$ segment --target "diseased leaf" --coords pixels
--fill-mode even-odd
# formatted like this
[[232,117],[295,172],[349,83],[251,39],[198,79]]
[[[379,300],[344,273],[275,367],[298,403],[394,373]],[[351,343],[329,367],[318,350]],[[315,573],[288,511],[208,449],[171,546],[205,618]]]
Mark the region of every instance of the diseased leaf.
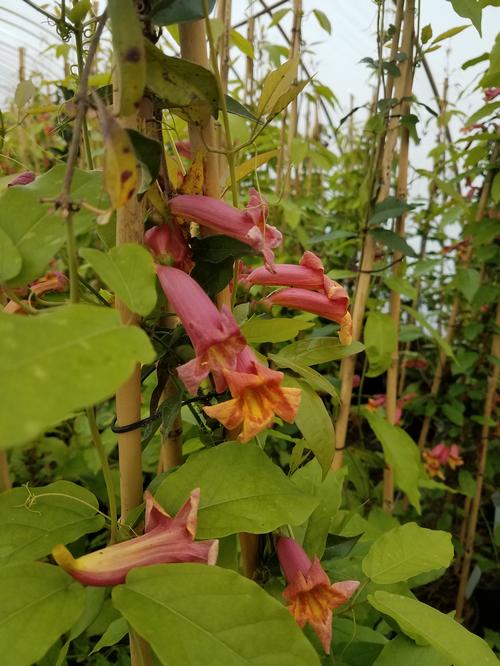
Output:
[[81,304],[65,306],[31,317],[12,316],[0,312],[0,371],[2,378],[2,393],[0,401],[0,447],[4,448],[29,442],[48,427],[56,424],[69,416],[73,410],[80,409],[109,398],[129,376],[137,362],[151,363],[156,356],[147,335],[137,327],[121,325],[118,313],[112,309]]
[[219,106],[217,87],[214,76],[211,71],[189,61],[165,55],[162,51],[146,40],[147,75],[146,80],[147,87],[160,99],[163,107],[171,109],[183,117],[193,122],[206,122],[211,115],[216,116]]
[[116,65],[116,90],[118,94],[118,107],[115,112],[124,117],[136,112],[143,94],[146,80],[146,61],[142,26],[137,13],[137,7],[133,0],[108,0],[107,9],[111,24],[112,42]]
[[259,585],[228,569],[191,563],[159,565],[132,570],[128,576],[126,584],[113,588],[113,603],[137,632],[150,644],[162,664],[181,664],[185,666],[198,666],[203,663],[223,666],[274,666],[287,663],[296,666],[320,666],[317,653],[298,627],[285,606],[264,591]]
[[306,80],[290,85],[287,91],[278,98],[273,105],[269,111],[270,115],[277,115],[289,105],[302,91],[309,82],[309,80]]
[[272,112],[279,99],[288,92],[296,75],[298,64],[298,58],[294,58],[285,62],[275,70],[269,73],[264,80],[261,94],[257,108],[257,115],[259,118],[266,113],[268,114]]
[[225,536],[239,532],[263,533],[272,531],[281,525],[288,523],[294,525],[304,522],[317,505],[317,499],[301,492],[265,454],[259,447],[251,443],[243,445],[236,442],[227,442],[193,456],[178,470],[166,478],[159,487],[156,498],[171,514],[176,512],[194,487],[200,487],[201,491],[197,536],[202,539]]
[[125,205],[137,191],[139,186],[137,159],[128,133],[109,112],[96,95],[95,99],[102,129],[105,149],[104,162],[104,184],[110,199],[112,208],[117,209]]
[[98,506],[97,498],[89,491],[73,483],[66,481],[58,481],[43,487],[28,488],[20,487],[9,490],[0,495],[0,562],[2,566],[39,559],[49,554],[53,546],[59,543],[71,543],[83,535],[101,529],[104,523],[104,518],[97,514]]
[[29,666],[41,659],[54,642],[76,622],[84,609],[85,603],[85,589],[58,567],[40,563],[31,563],[8,566],[0,568],[0,644],[2,648],[2,666]]
[[85,248],[80,250],[80,254],[93,268],[106,285],[124,302],[131,311],[144,316],[148,315],[155,307],[157,298],[156,285],[156,274],[154,262],[150,253],[140,245],[130,243],[114,247],[106,253],[92,248]]

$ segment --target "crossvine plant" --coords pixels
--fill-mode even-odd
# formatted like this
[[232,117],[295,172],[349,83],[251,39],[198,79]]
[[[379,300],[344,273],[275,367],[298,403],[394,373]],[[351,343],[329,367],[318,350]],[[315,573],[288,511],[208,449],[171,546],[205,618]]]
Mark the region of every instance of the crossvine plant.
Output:
[[[452,0],[453,9],[468,23],[434,36],[415,0],[377,1],[377,56],[363,58],[376,85],[362,122],[355,107],[335,126],[340,95],[309,74],[301,31],[304,20],[314,20],[327,35],[333,30],[327,15],[298,1],[266,4],[235,29],[229,0],[109,0],[95,8],[89,0],[44,6],[29,1],[57,31],[69,74],[43,93],[29,80],[20,80],[12,107],[1,115],[0,254],[2,398],[0,402],[0,656],[7,666],[63,664],[278,665],[496,664],[500,637],[483,617],[486,640],[473,632],[472,603],[477,567],[494,581],[498,524],[490,528],[485,499],[500,471],[487,452],[500,446],[494,412],[499,366],[498,203],[500,196],[498,137],[499,48],[464,63],[464,69],[481,66],[478,84],[484,104],[467,120],[436,87],[428,61],[441,43],[467,28],[480,30],[482,9],[495,2]],[[437,131],[429,169],[417,169],[429,197],[412,198],[412,147],[424,122]],[[430,104],[415,98],[413,82],[425,70],[436,94]],[[464,134],[453,143],[449,123],[454,114],[464,121]],[[278,27],[286,45],[269,43],[261,27]]]

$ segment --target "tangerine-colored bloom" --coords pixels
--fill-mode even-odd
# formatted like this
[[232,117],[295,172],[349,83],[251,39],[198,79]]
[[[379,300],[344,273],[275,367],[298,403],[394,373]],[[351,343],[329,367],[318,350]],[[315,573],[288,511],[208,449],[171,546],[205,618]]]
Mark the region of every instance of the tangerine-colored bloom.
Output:
[[91,553],[75,559],[64,545],[56,545],[52,552],[55,561],[74,578],[84,584],[95,586],[110,586],[124,583],[127,573],[133,568],[164,563],[195,562],[212,565],[216,563],[218,548],[218,540],[194,541],[197,525],[197,514],[200,496],[200,490],[196,488],[174,518],[169,516],[148,491],[145,495],[146,504],[145,527],[145,534]]
[[165,266],[157,266],[157,273],[163,290],[169,302],[181,320],[197,354],[194,359],[177,368],[178,374],[190,392],[195,394],[201,381],[211,372],[218,392],[223,391],[227,386],[223,371],[236,368],[237,354],[246,346],[246,341],[236,321],[231,313],[224,305],[220,312],[198,283],[184,272],[176,268]]
[[236,239],[247,244],[263,254],[267,266],[272,267],[274,262],[274,256],[272,249],[280,245],[282,241],[282,234],[275,227],[267,225],[268,207],[267,203],[254,188],[250,188],[249,202],[244,212],[218,199],[202,195],[179,195],[170,200],[169,205],[171,213],[176,216],[190,219],[219,233]]
[[194,265],[190,248],[180,226],[174,223],[169,224],[163,224],[152,227],[145,232],[144,237],[144,243],[151,251],[157,260],[161,262],[168,256],[170,256],[175,267],[188,273],[191,271]]
[[280,564],[288,584],[283,592],[283,596],[288,603],[288,608],[298,625],[303,628],[307,622],[319,637],[325,653],[329,654],[332,636],[332,629],[333,609],[340,607],[352,596],[359,586],[359,581],[344,581],[331,584],[316,555],[311,562],[303,549],[294,539],[287,537],[278,537],[276,544],[276,550]]
[[206,414],[222,423],[230,431],[242,425],[242,431],[239,438],[242,443],[247,442],[260,432],[272,425],[276,414],[291,424],[294,420],[301,400],[301,390],[297,388],[282,387],[283,373],[267,368],[257,360],[252,350],[247,346],[238,356],[238,362],[235,370],[224,370],[224,375],[233,399],[215,405],[204,407]]
[[31,292],[37,296],[40,296],[49,291],[64,292],[68,290],[69,282],[64,273],[56,270],[52,270],[47,272],[44,276],[31,283],[30,288]]

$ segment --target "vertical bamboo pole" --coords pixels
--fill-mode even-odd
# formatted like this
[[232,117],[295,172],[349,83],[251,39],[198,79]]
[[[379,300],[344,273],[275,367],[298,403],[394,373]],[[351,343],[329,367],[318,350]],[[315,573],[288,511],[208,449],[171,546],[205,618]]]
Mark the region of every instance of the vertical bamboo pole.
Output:
[[[251,106],[253,102],[254,74],[254,63],[251,57],[247,56],[246,59],[245,88],[246,103]],[[255,37],[255,21],[253,17],[248,18],[247,31],[247,39],[253,46]]]
[[[495,170],[490,168],[485,177],[475,217],[476,222],[480,222],[483,217],[488,201]],[[430,397],[434,398],[438,395],[447,361],[447,354],[442,350],[440,350],[437,364],[430,392]],[[448,344],[450,344],[454,336],[460,308],[461,297],[458,294],[453,301],[445,337]],[[418,442],[419,449],[425,448],[430,427],[431,420],[431,416],[426,416],[423,420]],[[490,165],[495,164],[500,152],[500,142],[497,141],[490,157]],[[472,245],[469,245],[463,260],[463,266],[468,267],[472,253]]]
[[[288,195],[290,191],[291,171],[291,164],[293,141],[297,133],[298,119],[298,100],[296,96],[290,105],[288,114],[287,143],[284,164],[284,196]],[[297,59],[294,75],[294,84],[297,80],[300,58],[301,26],[302,18],[302,0],[293,0],[293,13],[292,34],[290,54],[291,59]]]
[[[386,385],[386,410],[388,422],[392,424],[396,424],[399,353],[399,332],[401,308],[401,300],[399,292],[391,290],[390,297],[390,315],[397,332],[396,347],[392,355],[391,364],[387,372]],[[415,9],[415,0],[408,0],[404,12],[404,23],[402,41],[402,49],[407,57],[400,66],[401,72],[401,78],[404,82],[403,95],[407,99],[411,96],[412,84],[413,44]],[[409,149],[409,131],[407,127],[401,126],[400,137],[399,165],[397,187],[397,197],[405,202],[407,197]],[[383,508],[388,513],[392,513],[394,506],[394,480],[393,469],[386,465],[384,472]],[[401,261],[403,257],[402,253],[395,251],[394,258],[393,275],[398,278],[401,273]],[[406,214],[404,213],[397,218],[396,227],[396,234],[404,236]],[[410,110],[410,101],[401,101],[398,106],[403,116],[408,114]]]
[[[369,290],[375,252],[375,238],[370,234],[366,232],[363,245],[361,262],[352,314],[353,340],[357,341],[361,338],[362,327]],[[342,466],[350,409],[355,362],[355,357],[351,356],[344,359],[341,364],[341,376],[340,409],[336,424],[336,450],[332,465],[332,470],[338,470]],[[396,139],[396,133],[390,124],[387,133],[380,141],[380,156],[379,174],[380,184],[376,199],[377,203],[385,199],[389,192],[391,167],[393,159]],[[398,49],[403,13],[404,0],[398,0],[395,19],[395,31],[392,39],[390,59],[394,59]],[[391,97],[394,80],[390,75],[387,80],[385,94],[386,98]]]
[[[465,594],[473,553],[484,478],[488,451],[489,435],[490,426],[488,424],[492,414],[500,371],[500,337],[499,333],[494,333],[492,341],[491,354],[493,359],[489,376],[483,414],[484,423],[481,429],[481,437],[478,454],[478,465],[476,477],[476,489],[472,504],[470,516],[467,528],[464,557],[462,567],[456,606],[456,621],[462,620],[465,598]],[[500,300],[497,304],[495,324],[497,332],[500,328]]]

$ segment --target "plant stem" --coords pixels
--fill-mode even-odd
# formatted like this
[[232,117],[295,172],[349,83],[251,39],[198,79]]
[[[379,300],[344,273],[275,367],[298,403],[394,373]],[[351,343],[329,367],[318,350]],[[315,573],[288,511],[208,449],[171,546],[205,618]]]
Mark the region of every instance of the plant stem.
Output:
[[[87,121],[85,114],[82,121],[82,132],[87,164],[87,168],[91,170],[94,169],[92,153],[90,142]],[[83,57],[83,44],[82,29],[81,27],[75,30],[75,36],[77,59],[79,77],[81,78],[84,70]]]
[[[298,100],[296,96],[291,102],[288,117],[288,131],[286,147],[284,187],[284,197],[288,195],[290,190],[291,168],[291,159],[293,142],[297,132],[298,116]],[[290,58],[292,59],[297,58],[297,63],[294,74],[294,84],[297,84],[297,76],[299,67],[302,13],[302,0],[293,0],[293,15],[292,34]]]
[[74,227],[73,213],[69,210],[66,219],[66,227],[67,247],[69,271],[70,291],[70,299],[73,304],[78,303],[80,299],[78,268],[78,250],[76,242]]
[[102,441],[101,435],[98,428],[95,415],[95,411],[93,407],[86,408],[86,415],[90,428],[94,445],[98,454],[100,461],[107,492],[109,511],[111,523],[110,544],[116,543],[118,538],[118,519],[116,499],[112,477],[108,459]]

